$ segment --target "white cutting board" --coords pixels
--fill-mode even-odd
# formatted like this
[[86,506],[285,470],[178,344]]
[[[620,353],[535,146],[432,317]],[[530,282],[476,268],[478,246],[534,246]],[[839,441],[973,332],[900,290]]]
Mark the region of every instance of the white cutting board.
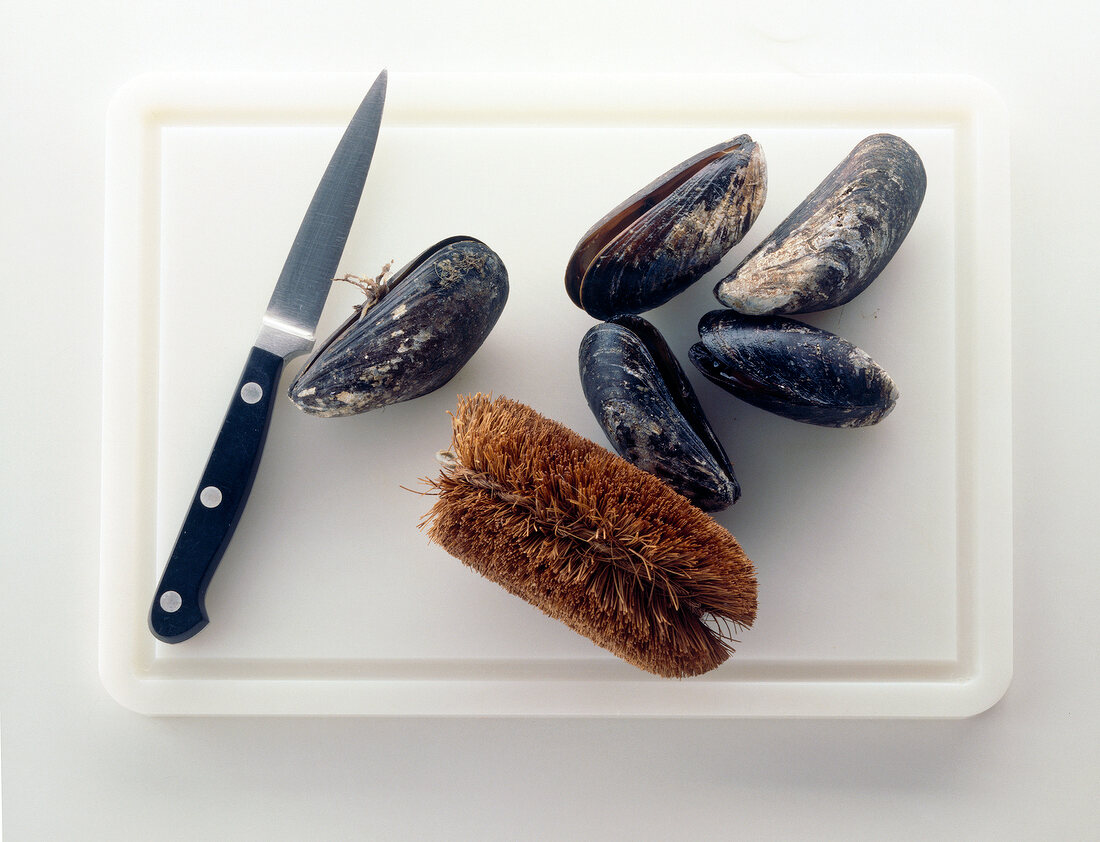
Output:
[[[983,85],[966,78],[393,75],[373,164],[340,271],[371,275],[392,258],[398,265],[445,236],[470,233],[496,249],[510,272],[511,296],[497,328],[459,376],[433,395],[352,419],[319,420],[280,400],[250,502],[207,594],[210,625],[184,644],[159,644],[145,627],[150,600],[298,223],[335,144],[373,76],[144,76],[121,91],[109,114],[100,663],[106,688],[125,706],[150,714],[609,715],[710,716],[965,716],[999,700],[1011,676],[1011,499],[1007,120],[999,99]],[[416,526],[431,504],[417,479],[437,472],[433,453],[449,444],[449,411],[461,392],[508,394],[605,445],[580,391],[575,351],[592,320],[569,302],[562,285],[563,268],[579,236],[612,206],[685,157],[744,131],[761,143],[769,165],[768,202],[753,229],[718,268],[683,295],[649,315],[684,362],[743,486],[743,499],[717,519],[737,536],[760,571],[760,612],[726,665],[694,680],[664,681],[634,669],[473,573],[428,541]],[[881,277],[853,303],[805,319],[856,342],[889,371],[901,389],[898,407],[881,425],[863,430],[830,430],[792,422],[752,409],[698,377],[685,360],[700,315],[718,306],[710,289],[864,137],[879,130],[901,134],[920,152],[928,173],[927,199],[907,240]],[[326,336],[360,298],[355,288],[335,285],[317,335]],[[287,366],[283,389],[302,363]]]

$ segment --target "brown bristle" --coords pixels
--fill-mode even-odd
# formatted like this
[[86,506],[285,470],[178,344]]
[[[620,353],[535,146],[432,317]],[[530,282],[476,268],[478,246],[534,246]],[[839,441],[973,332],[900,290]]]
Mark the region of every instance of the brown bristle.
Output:
[[720,665],[732,651],[729,630],[752,625],[756,611],[756,580],[753,566],[731,534],[659,480],[517,401],[480,395],[461,398],[453,418],[452,462],[433,483],[439,497],[425,519],[429,537],[465,564],[634,665],[663,677],[681,677],[700,674]]

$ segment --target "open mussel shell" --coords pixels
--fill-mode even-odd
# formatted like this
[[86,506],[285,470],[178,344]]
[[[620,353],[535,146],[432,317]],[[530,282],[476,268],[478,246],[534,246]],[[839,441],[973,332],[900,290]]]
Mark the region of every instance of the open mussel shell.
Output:
[[859,427],[875,424],[891,413],[899,393],[890,376],[861,349],[832,333],[786,317],[746,317],[729,310],[718,310],[705,314],[698,325],[701,341],[690,348],[689,358],[705,376],[743,401],[790,419],[828,427]]
[[500,317],[508,296],[508,275],[498,255],[481,241],[468,237],[451,237],[429,248],[386,282],[381,298],[352,315],[318,350],[303,367],[289,388],[289,398],[306,413],[327,417],[351,415],[419,397],[439,388],[456,375],[482,344]]
[[613,209],[582,237],[568,263],[565,280],[566,290],[575,304],[600,320],[644,312],[668,301],[710,270],[746,234],[764,204],[766,189],[766,165],[761,148],[746,134],[706,150],[679,164]]
[[862,140],[807,198],[726,277],[717,284],[714,292],[720,303],[748,315],[791,314],[819,311],[844,304],[863,291],[883,270],[910,231],[922,203],[926,187],[926,174],[919,155],[905,140],[890,134],[877,134]]
[[634,465],[658,477],[706,512],[728,508],[741,493],[728,458],[713,432],[685,374],[656,328],[640,317],[628,316],[593,326],[582,339],[579,354],[580,379],[587,402],[616,452]]

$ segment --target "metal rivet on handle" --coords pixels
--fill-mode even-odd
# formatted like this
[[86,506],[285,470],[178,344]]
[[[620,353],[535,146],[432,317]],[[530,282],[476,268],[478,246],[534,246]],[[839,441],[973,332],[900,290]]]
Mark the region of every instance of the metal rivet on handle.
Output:
[[208,508],[216,508],[222,501],[222,493],[219,488],[212,486],[207,486],[201,490],[199,497],[201,504]]
[[166,613],[173,613],[179,610],[182,605],[182,598],[178,592],[170,590],[162,594],[159,601],[160,606]]
[[242,387],[240,393],[242,400],[249,404],[255,404],[263,397],[263,389],[257,382],[247,382]]

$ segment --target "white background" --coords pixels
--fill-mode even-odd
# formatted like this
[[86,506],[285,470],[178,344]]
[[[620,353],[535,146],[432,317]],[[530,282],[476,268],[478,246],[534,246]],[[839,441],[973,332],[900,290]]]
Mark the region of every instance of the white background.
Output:
[[[1093,837],[1098,816],[1096,493],[1096,294],[1094,248],[1098,74],[1093,37],[1100,22],[1092,4],[785,2],[762,8],[726,2],[679,6],[664,2],[453,3],[287,2],[9,3],[0,42],[4,131],[0,135],[0,254],[10,361],[2,424],[3,565],[0,569],[0,715],[5,839],[148,839],[663,838],[754,836],[758,838],[1075,839]],[[231,719],[146,719],[123,709],[103,691],[96,672],[104,127],[106,105],[115,89],[132,76],[151,70],[363,70],[383,65],[395,70],[575,71],[970,72],[997,88],[1009,104],[1012,132],[1015,484],[1015,681],[1002,701],[985,714],[963,721],[742,721]]]

